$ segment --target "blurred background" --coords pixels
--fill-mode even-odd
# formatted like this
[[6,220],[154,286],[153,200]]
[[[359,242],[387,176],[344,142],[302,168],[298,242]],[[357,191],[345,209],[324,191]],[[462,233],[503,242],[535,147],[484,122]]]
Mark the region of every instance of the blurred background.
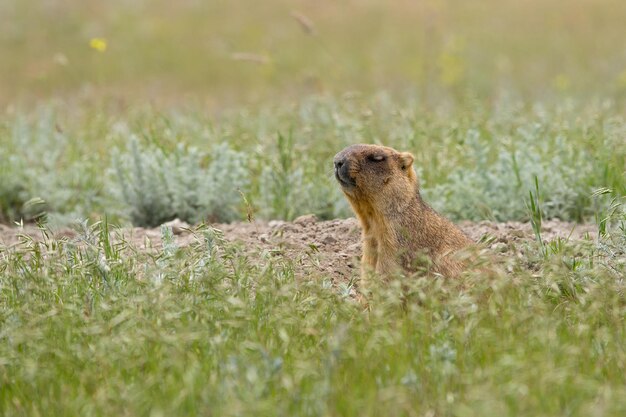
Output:
[[393,2],[365,0],[166,1],[162,0],[0,0],[0,222],[9,223],[48,215],[63,224],[84,218],[97,219],[104,214],[116,221],[153,226],[177,217],[189,222],[245,220],[249,217],[290,219],[310,212],[327,219],[352,215],[332,176],[332,156],[346,145],[363,142],[383,144],[414,153],[423,192],[435,207],[456,219],[529,220],[529,190],[539,196],[545,216],[581,222],[592,220],[615,197],[626,195],[626,124],[623,117],[626,92],[626,2],[622,0],[398,0]]
[[626,4],[620,0],[493,0],[471,1],[447,0],[400,0],[392,2],[368,0],[266,0],[262,1],[192,0],[169,1],[161,0],[0,0],[0,103],[5,104],[57,97],[115,98],[129,102],[149,100],[169,104],[192,100],[219,107],[296,97],[304,94],[387,91],[393,94],[418,94],[425,102],[472,97],[491,101],[505,95],[523,99],[545,99],[558,95],[623,99],[626,93]]

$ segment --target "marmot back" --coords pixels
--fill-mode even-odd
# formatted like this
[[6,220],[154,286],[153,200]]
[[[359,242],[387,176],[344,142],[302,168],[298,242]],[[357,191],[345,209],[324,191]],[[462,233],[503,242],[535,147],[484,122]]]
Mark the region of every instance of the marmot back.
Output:
[[416,175],[412,166],[414,159],[413,155],[407,152],[399,152],[389,147],[359,144],[347,147],[334,157],[335,176],[361,224],[363,245],[362,268],[363,275],[372,270],[383,275],[402,269],[409,272],[416,271],[420,257],[428,256],[432,262],[434,271],[446,276],[457,276],[462,270],[464,264],[454,257],[455,252],[467,247],[473,243],[460,229],[447,219],[437,213],[422,200]]

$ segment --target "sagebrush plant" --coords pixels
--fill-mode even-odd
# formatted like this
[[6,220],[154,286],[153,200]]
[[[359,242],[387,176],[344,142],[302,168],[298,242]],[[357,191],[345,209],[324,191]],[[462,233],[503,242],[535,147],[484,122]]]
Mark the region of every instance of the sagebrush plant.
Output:
[[24,205],[28,199],[26,179],[16,157],[8,152],[0,154],[0,223],[9,223],[17,221],[25,217],[24,209]]
[[52,106],[45,106],[28,116],[20,114],[8,121],[7,128],[0,131],[0,143],[2,147],[2,154],[0,158],[0,175],[2,179],[0,187],[3,196],[0,200],[0,205],[10,220],[32,220],[35,214],[24,207],[24,203],[36,199],[43,203],[45,210],[53,215],[52,221],[56,220],[66,223],[88,216],[105,205],[100,191],[102,186],[101,177],[98,173],[102,168],[88,150],[92,143],[88,139],[89,132],[79,129],[73,132],[65,132],[59,125],[58,115]]
[[194,223],[203,219],[223,221],[244,220],[247,207],[257,219],[289,219],[312,212],[322,218],[346,217],[352,214],[333,177],[332,155],[352,143],[378,143],[413,152],[425,200],[455,219],[528,220],[526,201],[536,175],[541,186],[543,216],[581,222],[591,220],[602,202],[590,197],[595,188],[609,187],[618,195],[626,194],[624,167],[626,163],[626,123],[617,104],[608,102],[572,103],[561,105],[526,105],[499,101],[495,107],[478,104],[473,107],[454,106],[428,107],[416,97],[400,101],[384,93],[370,97],[311,96],[291,104],[268,104],[255,109],[233,109],[212,117],[196,113],[138,108],[126,113],[104,117],[95,111],[75,118],[57,106],[47,106],[32,114],[20,114],[7,120],[0,136],[3,165],[13,173],[2,185],[11,197],[3,198],[4,210],[20,214],[24,202],[36,197],[45,201],[51,218],[66,222],[78,218],[96,218],[104,213],[116,222],[129,220],[136,225],[155,225],[177,216]]
[[176,218],[192,223],[197,223],[205,219],[226,222],[242,218],[242,200],[240,192],[246,191],[250,181],[250,174],[246,166],[246,156],[231,149],[226,144],[216,145],[206,152],[202,152],[196,148],[179,144],[171,152],[151,143],[144,144],[136,137],[131,137],[124,149],[115,149],[111,158],[113,166],[111,172],[113,191],[121,198],[133,224],[144,226],[156,226],[166,221]]
[[[471,168],[459,167],[451,172],[447,181],[428,190],[428,195],[432,197],[434,204],[456,218],[475,220],[488,218],[500,221],[514,219],[527,220],[524,203],[528,190],[534,189],[535,179],[541,184],[543,205],[542,209],[545,217],[581,221],[592,216],[591,197],[594,187],[602,186],[597,167],[584,148],[575,146],[565,132],[552,137],[547,125],[536,124],[527,128],[521,128],[509,137],[497,137],[491,141],[481,138],[481,132],[474,129],[468,130],[464,145]],[[490,156],[495,153],[495,160]]]

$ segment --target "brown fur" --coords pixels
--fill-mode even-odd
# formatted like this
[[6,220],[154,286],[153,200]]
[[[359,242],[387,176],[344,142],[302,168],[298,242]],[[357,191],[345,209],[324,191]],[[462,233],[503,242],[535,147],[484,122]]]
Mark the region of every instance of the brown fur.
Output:
[[423,201],[420,195],[418,181],[412,165],[414,158],[409,152],[398,152],[392,148],[375,145],[351,145],[340,152],[334,157],[335,175],[361,224],[363,249],[362,264],[362,276],[372,270],[382,275],[386,275],[401,270],[412,272],[418,269],[417,263],[426,255],[430,260],[434,271],[449,277],[458,275],[463,269],[463,264],[454,254],[474,243],[451,222],[437,213]]

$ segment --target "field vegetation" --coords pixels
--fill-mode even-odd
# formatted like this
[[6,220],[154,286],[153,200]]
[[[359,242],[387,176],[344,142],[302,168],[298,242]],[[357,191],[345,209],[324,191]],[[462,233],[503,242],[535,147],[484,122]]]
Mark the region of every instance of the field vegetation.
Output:
[[[332,1],[58,1],[0,0],[0,416],[134,415],[515,416],[620,416],[626,414],[626,36],[626,7],[621,0],[469,1],[440,0],[383,2],[364,0]],[[216,222],[286,220],[313,212],[322,220],[352,215],[332,176],[332,155],[345,146],[357,142],[378,143],[413,152],[424,196],[432,205],[455,220],[531,221],[537,235],[503,256],[492,256],[493,237],[483,236],[486,251],[475,263],[490,265],[455,282],[418,274],[373,286],[371,295],[355,297],[356,277],[341,283],[326,273],[304,274],[299,261],[277,250],[246,249],[209,226]],[[159,228],[164,244],[148,251],[120,237],[130,227],[156,227],[176,217],[193,225],[194,244],[179,247],[168,227]],[[553,218],[598,226],[585,240],[542,240],[541,221]],[[24,235],[18,244],[3,244],[2,227],[31,227],[42,226],[36,238]],[[71,239],[58,232],[74,229]]]

